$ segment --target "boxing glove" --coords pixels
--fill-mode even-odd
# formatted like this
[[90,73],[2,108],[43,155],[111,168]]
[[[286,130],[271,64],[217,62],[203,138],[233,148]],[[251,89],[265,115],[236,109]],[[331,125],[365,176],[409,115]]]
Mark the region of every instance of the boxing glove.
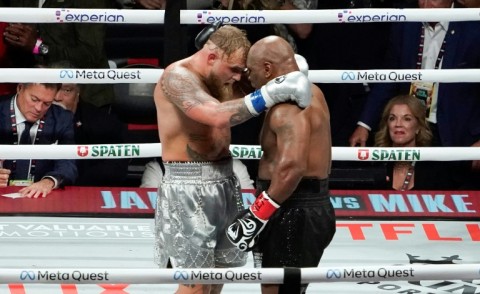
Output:
[[256,244],[259,235],[264,228],[270,216],[281,206],[268,196],[268,194],[264,191],[259,195],[251,206],[236,217],[232,224],[228,226],[226,231],[227,237],[231,243],[235,245],[240,251],[251,251]]
[[214,21],[216,22],[210,24],[204,28],[199,32],[195,38],[195,47],[199,50],[203,48],[203,47],[209,39],[211,35],[215,32],[223,25],[223,21]]
[[308,77],[309,70],[309,66],[306,59],[301,55],[297,54],[295,54],[294,57],[297,64],[299,68],[300,72],[301,72],[306,76]]
[[252,93],[244,97],[244,101],[250,113],[255,116],[259,115],[262,112],[276,104],[283,102],[292,101],[297,103],[300,108],[305,108],[310,104],[311,98],[311,84],[308,78],[304,74],[299,71],[295,71],[284,75],[280,76],[270,81],[259,89]]

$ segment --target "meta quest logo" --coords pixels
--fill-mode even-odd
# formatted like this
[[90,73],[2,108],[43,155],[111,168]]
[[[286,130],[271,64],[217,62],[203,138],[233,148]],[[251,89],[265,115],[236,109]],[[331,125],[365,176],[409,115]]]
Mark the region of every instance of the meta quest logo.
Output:
[[[419,281],[397,282],[393,281],[385,282],[359,282],[358,285],[373,286],[388,293],[416,293],[420,294],[447,293],[456,294],[454,293],[469,294],[476,294],[480,293],[480,280],[449,280],[447,281],[438,280],[434,281]],[[410,264],[456,264],[455,261],[460,261],[459,255],[443,256],[440,258],[435,260],[429,259],[423,259],[418,256],[410,254],[407,254]]]

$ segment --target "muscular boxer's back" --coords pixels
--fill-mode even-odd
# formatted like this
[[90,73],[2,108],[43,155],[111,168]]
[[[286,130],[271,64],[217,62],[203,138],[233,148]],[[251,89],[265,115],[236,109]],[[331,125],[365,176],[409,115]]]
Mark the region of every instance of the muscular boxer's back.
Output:
[[[285,128],[294,128],[292,139],[297,140],[302,140],[306,139],[308,143],[307,153],[304,158],[307,162],[307,170],[303,176],[321,179],[327,178],[330,172],[331,164],[331,147],[330,116],[328,108],[323,94],[317,86],[312,85],[312,101],[310,106],[304,109],[299,108],[296,104],[284,103],[275,106],[268,111],[263,126],[260,140],[264,153],[260,161],[258,173],[259,178],[267,180],[271,179],[275,166],[280,160],[279,147],[283,142],[277,142],[277,136],[272,130],[271,125],[282,115],[285,119]],[[301,129],[307,129],[307,132],[301,132]]]
[[158,124],[160,141],[162,145],[162,159],[165,161],[216,161],[229,157],[229,146],[231,139],[231,135],[230,128],[221,128],[209,126],[198,122],[190,118],[175,105],[164,93],[161,86],[162,81],[161,79],[155,90],[155,101],[157,112],[157,120]]

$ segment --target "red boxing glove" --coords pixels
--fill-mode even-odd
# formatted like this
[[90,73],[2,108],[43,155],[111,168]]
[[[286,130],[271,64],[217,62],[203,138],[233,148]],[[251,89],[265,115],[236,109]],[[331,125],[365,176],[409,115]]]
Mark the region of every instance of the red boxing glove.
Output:
[[254,203],[250,206],[250,210],[255,216],[261,220],[266,221],[270,218],[273,213],[280,207],[280,205],[276,203],[273,199],[271,199],[267,193],[268,192],[263,191],[256,199]]
[[235,245],[240,251],[251,251],[256,244],[259,235],[264,228],[268,220],[280,206],[272,199],[268,195],[265,191],[259,195],[251,206],[236,217],[232,224],[228,226],[226,231],[227,237],[231,243]]

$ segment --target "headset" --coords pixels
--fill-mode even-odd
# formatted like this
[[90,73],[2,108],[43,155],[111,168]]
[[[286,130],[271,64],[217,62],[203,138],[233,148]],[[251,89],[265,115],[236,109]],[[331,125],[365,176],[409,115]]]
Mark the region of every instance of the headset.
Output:
[[209,39],[211,35],[215,32],[223,25],[223,21],[215,21],[200,31],[195,38],[195,47],[199,50],[202,48]]

